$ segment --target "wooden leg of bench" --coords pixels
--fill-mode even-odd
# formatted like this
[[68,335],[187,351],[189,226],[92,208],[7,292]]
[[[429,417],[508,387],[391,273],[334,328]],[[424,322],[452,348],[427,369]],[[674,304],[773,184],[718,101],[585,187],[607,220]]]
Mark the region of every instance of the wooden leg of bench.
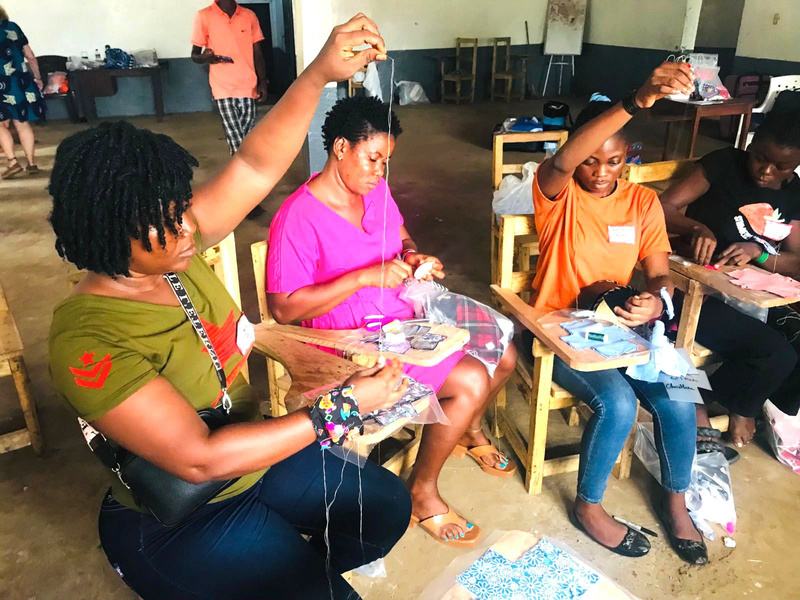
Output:
[[504,434],[499,424],[498,413],[506,408],[507,394],[506,383],[498,392],[495,399],[495,405],[494,416],[492,420],[492,430],[495,437],[502,438]]
[[531,399],[528,452],[525,465],[526,471],[525,487],[529,494],[537,494],[541,492],[543,476],[551,393],[554,354],[536,339],[534,343],[534,355],[533,386],[530,393]]
[[580,425],[580,417],[577,405],[573,407],[562,409],[562,414],[568,426],[572,427]]
[[30,387],[30,381],[24,361],[21,356],[9,360],[8,362],[22,409],[26,425],[34,452],[38,455],[42,453],[44,446],[36,410],[36,407]]
[[274,360],[267,358],[266,363],[267,368],[270,406],[270,415],[273,417],[279,417],[287,413],[281,397],[282,395],[279,387],[278,380],[282,374],[282,366]]
[[677,348],[684,348],[691,358],[693,349],[697,327],[703,302],[702,286],[696,280],[690,280],[687,291],[684,298],[675,346]]
[[634,442],[640,406],[637,398],[637,404],[636,417],[630,433],[620,454],[619,461],[611,471],[617,479],[629,479],[632,462]]

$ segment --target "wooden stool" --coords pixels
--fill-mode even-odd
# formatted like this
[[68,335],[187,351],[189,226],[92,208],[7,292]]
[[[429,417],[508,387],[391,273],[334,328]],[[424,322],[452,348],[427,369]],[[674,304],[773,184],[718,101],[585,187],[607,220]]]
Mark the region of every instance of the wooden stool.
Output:
[[12,376],[25,420],[26,427],[0,436],[0,454],[31,445],[36,454],[40,455],[43,450],[43,442],[29,379],[23,356],[23,345],[16,325],[7,303],[4,291],[0,284],[0,377]]

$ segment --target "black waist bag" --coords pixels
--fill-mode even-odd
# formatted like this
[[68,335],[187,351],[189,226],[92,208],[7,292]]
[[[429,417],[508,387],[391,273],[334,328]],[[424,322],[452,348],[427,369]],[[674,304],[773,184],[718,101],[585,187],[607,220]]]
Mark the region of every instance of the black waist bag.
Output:
[[[221,481],[212,481],[200,483],[191,483],[166,471],[109,440],[87,422],[79,417],[79,422],[87,443],[101,462],[115,473],[123,484],[131,491],[138,506],[150,512],[161,524],[169,527],[176,525],[236,481],[239,477]],[[175,273],[167,273],[164,277],[170,284],[194,328],[202,340],[212,360],[222,391],[221,407],[207,408],[197,412],[211,432],[231,422],[229,414],[231,403],[227,390],[227,381],[223,367],[199,317],[184,287]]]
[[[221,481],[212,481],[201,483],[191,483],[166,471],[137,455],[110,441],[98,432],[89,443],[90,447],[103,464],[116,473],[122,483],[131,491],[138,506],[148,511],[163,525],[170,527],[178,524],[195,511],[236,481],[239,477]],[[219,408],[202,409],[198,414],[211,431],[215,430],[231,422],[227,413]]]

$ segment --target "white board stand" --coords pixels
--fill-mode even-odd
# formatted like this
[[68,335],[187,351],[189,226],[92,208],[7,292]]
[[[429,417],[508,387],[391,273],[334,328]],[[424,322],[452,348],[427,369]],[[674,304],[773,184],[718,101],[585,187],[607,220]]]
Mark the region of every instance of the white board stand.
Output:
[[557,55],[561,57],[559,61],[554,61],[554,55],[550,55],[543,89],[542,92],[542,97],[546,96],[548,82],[550,75],[551,69],[554,65],[559,67],[558,96],[561,96],[562,92],[562,88],[563,70],[565,66],[570,66],[572,78],[574,79],[575,73],[574,55]]

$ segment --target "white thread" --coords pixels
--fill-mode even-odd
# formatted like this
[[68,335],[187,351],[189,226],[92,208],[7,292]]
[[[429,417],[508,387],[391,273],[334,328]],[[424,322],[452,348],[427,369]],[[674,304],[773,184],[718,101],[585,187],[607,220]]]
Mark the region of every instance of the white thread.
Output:
[[[343,484],[344,472],[347,461],[342,458],[342,469],[340,475],[340,480],[334,492],[330,503],[328,503],[325,458],[326,450],[322,448],[322,459],[323,481],[324,494],[325,514],[326,523],[324,533],[324,541],[326,545],[326,557],[325,566],[326,576],[328,580],[329,590],[331,600],[334,600],[334,596],[331,576],[330,572],[331,552],[329,536],[330,510],[334,503],[339,490]],[[360,481],[360,467],[359,469],[359,483]]]
[[[382,243],[381,260],[381,284],[379,296],[380,313],[385,314],[384,305],[384,290],[386,255],[386,236],[387,214],[389,187],[388,183],[390,170],[389,162],[389,149],[391,148],[392,130],[392,115],[394,84],[394,76],[395,62],[393,58],[387,56],[387,60],[391,61],[390,82],[390,91],[387,120],[388,127],[387,136],[387,154],[385,162],[385,174],[384,174],[385,186]],[[379,329],[379,355],[383,357],[383,329]]]

